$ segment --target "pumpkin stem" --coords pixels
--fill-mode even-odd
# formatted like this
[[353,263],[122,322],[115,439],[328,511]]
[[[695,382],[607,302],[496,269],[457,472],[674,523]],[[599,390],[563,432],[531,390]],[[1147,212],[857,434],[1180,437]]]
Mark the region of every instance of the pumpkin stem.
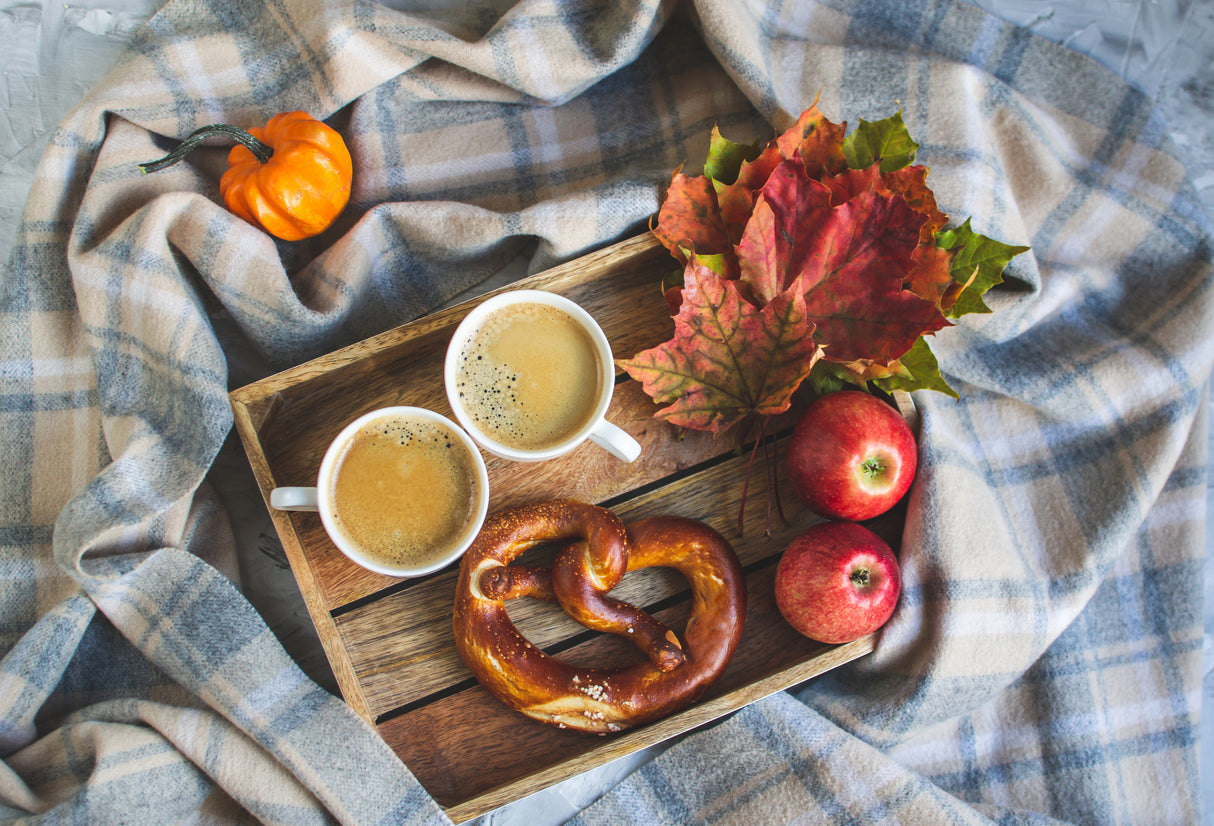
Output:
[[173,165],[204,140],[215,135],[221,135],[232,139],[248,148],[256,157],[260,163],[267,163],[273,154],[273,148],[242,129],[224,124],[211,124],[197,129],[184,139],[178,147],[164,157],[154,161],[141,163],[138,167],[142,173],[152,173]]

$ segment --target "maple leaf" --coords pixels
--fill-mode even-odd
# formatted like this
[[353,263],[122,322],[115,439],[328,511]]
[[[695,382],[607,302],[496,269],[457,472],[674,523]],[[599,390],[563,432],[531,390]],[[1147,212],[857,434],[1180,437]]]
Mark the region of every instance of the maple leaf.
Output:
[[927,344],[926,340],[921,338],[896,363],[898,369],[885,376],[873,379],[873,384],[890,394],[899,390],[910,391],[924,389],[943,393],[954,398],[960,398],[956,392],[941,375],[936,358]]
[[784,160],[777,146],[772,143],[755,158],[742,163],[733,181],[729,183],[715,183],[717,200],[723,226],[728,238],[736,244],[740,239],[753,210],[757,195],[772,173]]
[[731,184],[736,181],[743,163],[752,161],[761,154],[762,148],[758,139],[750,144],[742,144],[734,142],[721,135],[718,127],[714,126],[710,134],[710,144],[704,167],[704,174],[718,184]]
[[808,178],[800,164],[794,161],[783,161],[771,174],[756,200],[750,219],[737,246],[741,279],[753,292],[759,301],[768,301],[787,289],[797,278],[815,252],[809,241],[830,220],[833,210],[830,191],[822,184]]
[[791,160],[799,160],[808,175],[813,178],[842,173],[848,166],[845,156],[846,133],[846,123],[834,124],[819,111],[815,103],[801,114],[795,123],[774,141],[782,157]]
[[872,386],[891,394],[896,391],[933,390],[957,398],[957,394],[940,373],[937,360],[924,339],[920,338],[912,346],[910,350],[898,359],[888,364],[882,364],[869,360],[859,360],[847,363],[831,362],[824,359],[817,361],[807,380],[816,396],[849,388]]
[[793,393],[809,373],[818,355],[811,324],[806,323],[804,297],[794,289],[779,294],[759,308],[744,299],[735,280],[724,278],[694,260],[685,269],[681,308],[675,318],[675,337],[619,363],[656,403],[668,405],[655,414],[675,425],[717,433],[752,415],[769,416],[787,411]]
[[934,302],[942,312],[946,313],[954,303],[963,286],[955,281],[951,272],[952,258],[947,251],[934,243],[926,244],[921,243],[912,254],[912,262],[905,281],[906,288],[925,299]]
[[[910,137],[900,111],[881,121],[861,121],[852,133],[825,117],[814,104],[802,112],[794,124],[764,146],[734,143],[713,128],[703,176],[690,176],[676,170],[653,232],[686,269],[708,269],[728,284],[719,288],[759,312],[778,297],[798,294],[803,305],[806,325],[814,328],[814,386],[825,388],[843,382],[882,389],[931,389],[955,395],[942,377],[926,339],[966,313],[989,311],[982,296],[999,282],[1010,259],[1028,248],[1005,245],[974,232],[967,221],[957,229],[944,229],[948,222],[926,181],[927,167],[914,164],[919,145]],[[687,302],[686,291],[676,277],[662,286],[672,314],[688,324],[706,305]],[[718,420],[689,418],[716,429]]]
[[657,224],[651,231],[671,253],[685,264],[692,253],[722,253],[730,248],[716,200],[715,190],[710,179],[703,176],[687,176],[679,169],[674,173],[665,199],[660,209]]
[[[926,339],[966,313],[990,312],[982,297],[999,282],[1011,258],[1029,248],[1003,244],[974,232],[968,221],[952,230],[926,181],[927,167],[914,164],[919,146],[909,135],[900,111],[883,121],[860,121],[853,133],[826,118],[813,104],[794,123],[766,145],[733,143],[713,128],[703,176],[675,173],[652,232],[682,265],[682,271],[661,285],[676,327],[673,339],[619,363],[662,408],[655,415],[682,427],[718,432],[750,416],[759,421],[752,461],[765,440],[766,417],[788,410],[793,393],[806,381],[818,395],[851,386],[888,392],[927,389],[957,396],[944,379]],[[769,469],[769,507],[774,478]],[[746,499],[744,484],[738,524]]]
[[809,178],[800,164],[788,160],[772,172],[760,195],[737,251],[743,284],[762,302],[792,287],[805,296],[807,316],[817,326],[816,341],[825,348],[825,359],[842,362],[869,359],[887,363],[906,353],[920,336],[943,328],[949,323],[934,303],[904,288],[925,216],[911,207],[903,197],[867,187],[836,206],[829,187]]
[[911,138],[899,111],[894,115],[879,121],[872,122],[861,119],[856,130],[842,141],[842,151],[849,169],[861,169],[879,162],[882,173],[904,168],[914,162],[919,145]]
[[949,316],[955,318],[968,313],[990,313],[990,309],[983,300],[985,293],[994,286],[1002,282],[1002,274],[1012,258],[1030,249],[1026,246],[1008,245],[972,231],[968,217],[963,224],[954,230],[947,230],[937,234],[937,245],[950,253],[950,276],[959,284],[964,285],[948,311]]
[[926,184],[927,167],[916,165],[880,172],[881,185],[889,191],[902,196],[911,207],[926,217],[921,229],[920,243],[933,243],[934,235],[947,224],[948,217],[939,210],[934,194]]

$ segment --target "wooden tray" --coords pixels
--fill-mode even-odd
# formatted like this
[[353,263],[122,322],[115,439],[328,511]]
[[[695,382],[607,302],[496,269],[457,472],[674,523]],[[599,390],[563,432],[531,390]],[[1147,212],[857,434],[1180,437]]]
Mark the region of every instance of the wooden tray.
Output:
[[[479,687],[456,653],[451,626],[456,566],[421,580],[402,581],[371,573],[349,562],[330,542],[316,514],[269,511],[345,700],[373,725],[455,822],[470,819],[549,785],[684,732],[872,651],[871,636],[840,646],[823,646],[798,635],[780,617],[771,594],[775,563],[791,538],[817,520],[781,485],[785,522],[767,512],[762,458],[755,463],[742,532],[736,519],[750,452],[739,427],[717,437],[677,429],[651,418],[656,408],[637,383],[621,373],[609,417],[639,440],[644,450],[637,462],[627,465],[590,443],[559,459],[537,465],[517,465],[488,457],[492,510],[538,498],[571,497],[608,506],[627,521],[664,512],[700,519],[720,531],[733,543],[747,574],[749,605],[743,639],[725,675],[702,701],[686,710],[645,727],[605,737],[558,730],[509,711]],[[232,392],[235,423],[264,498],[278,485],[313,485],[325,447],[346,423],[370,409],[397,404],[420,405],[451,416],[442,385],[442,360],[451,332],[478,299],[407,324]],[[670,337],[673,327],[657,285],[675,262],[647,233],[511,285],[562,293],[583,305],[603,326],[617,358],[627,358]],[[637,651],[616,638],[587,631],[547,603],[519,599],[508,608],[520,630],[548,653],[587,665],[635,662]],[[690,595],[682,577],[663,568],[631,572],[614,592],[681,629]],[[782,448],[796,408],[780,422]],[[901,527],[891,520],[886,536],[896,542]]]

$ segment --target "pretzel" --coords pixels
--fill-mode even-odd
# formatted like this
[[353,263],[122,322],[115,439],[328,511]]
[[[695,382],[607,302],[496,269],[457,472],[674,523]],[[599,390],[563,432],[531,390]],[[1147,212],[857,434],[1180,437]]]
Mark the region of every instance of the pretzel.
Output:
[[[674,516],[653,517],[625,526],[611,510],[570,500],[553,500],[515,507],[492,514],[463,558],[457,587],[453,625],[458,652],[483,687],[505,704],[531,718],[563,728],[600,733],[615,732],[660,718],[697,701],[724,671],[739,641],[746,604],[744,579],[737,557],[724,537],[703,523]],[[583,668],[557,660],[537,648],[520,633],[507,615],[505,601],[521,597],[555,600],[576,620],[590,629],[616,634],[633,641],[648,659],[616,669]],[[639,608],[606,595],[628,571],[655,566],[675,567],[689,582],[693,593],[692,610],[682,638]],[[521,554],[540,543],[574,540],[557,553],[552,569],[509,565]]]

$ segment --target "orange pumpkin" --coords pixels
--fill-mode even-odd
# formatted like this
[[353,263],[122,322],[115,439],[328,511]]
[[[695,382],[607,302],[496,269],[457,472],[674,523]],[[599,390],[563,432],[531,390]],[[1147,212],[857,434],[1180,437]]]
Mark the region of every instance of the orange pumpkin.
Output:
[[283,240],[298,240],[316,235],[328,228],[344,209],[349,200],[352,177],[352,159],[342,137],[332,128],[301,111],[275,114],[263,127],[245,130],[223,124],[205,125],[188,136],[176,150],[160,160],[139,165],[142,172],[153,172],[175,163],[202,140],[221,134],[238,141],[229,154],[229,168],[220,179],[220,192],[229,211]]

